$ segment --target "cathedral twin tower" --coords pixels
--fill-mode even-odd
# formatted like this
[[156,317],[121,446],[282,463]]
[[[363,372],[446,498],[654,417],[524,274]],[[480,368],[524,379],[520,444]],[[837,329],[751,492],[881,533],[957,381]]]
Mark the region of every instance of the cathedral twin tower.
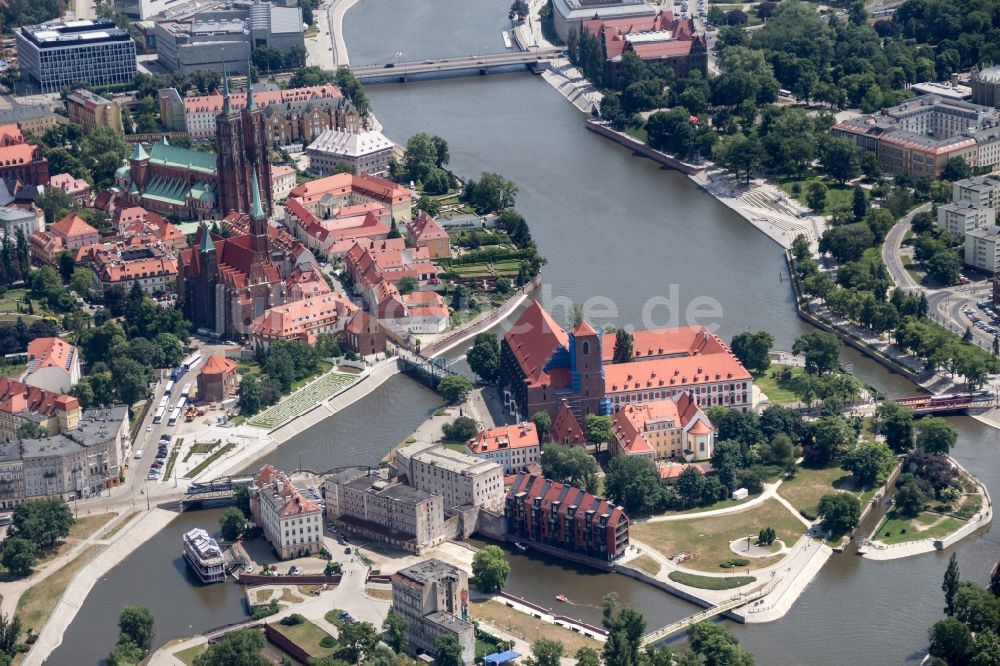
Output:
[[[231,105],[227,76],[224,80],[224,96],[222,113],[216,118],[217,182],[217,208],[224,214],[235,211],[251,214],[255,218],[253,207],[254,189],[251,184],[256,180],[263,214],[264,232],[266,236],[266,222],[273,212],[273,198],[269,159],[269,138],[263,110],[254,104],[252,88],[248,79],[246,106],[240,111],[234,110]],[[251,223],[251,235],[257,235],[253,228],[258,219],[253,219]]]

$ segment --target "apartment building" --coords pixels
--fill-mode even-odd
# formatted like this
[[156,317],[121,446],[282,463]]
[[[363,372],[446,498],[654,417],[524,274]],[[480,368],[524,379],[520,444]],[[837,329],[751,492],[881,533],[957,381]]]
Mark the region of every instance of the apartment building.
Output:
[[352,468],[336,472],[326,477],[323,484],[327,517],[348,531],[398,547],[418,554],[448,539],[445,526],[443,498],[439,495],[434,495],[399,482],[386,480],[377,475],[372,475],[367,468]]
[[455,637],[462,649],[462,659],[465,664],[473,664],[475,657],[475,629],[468,619],[468,607],[469,597],[468,576],[465,571],[437,559],[432,558],[400,570],[392,576],[392,610],[406,619],[408,624],[405,637],[407,652],[434,654],[436,641],[445,636]]
[[954,202],[938,206],[938,213],[936,221],[936,226],[949,231],[954,239],[962,239],[968,231],[993,225],[995,221],[996,213],[995,209],[966,202],[957,203]]
[[54,22],[19,27],[15,33],[21,77],[34,87],[44,93],[58,92],[64,88],[84,82],[94,85],[130,83],[136,75],[136,52],[135,43],[127,31],[120,28],[109,18],[98,18]]
[[85,89],[77,89],[68,95],[66,99],[66,109],[70,121],[81,125],[86,134],[99,127],[109,127],[120,134],[124,133],[120,108],[117,103],[90,91]]
[[532,422],[524,422],[517,424],[498,427],[481,431],[467,442],[468,454],[477,458],[492,461],[503,467],[504,474],[515,474],[524,470],[526,466],[539,463],[541,450],[536,425]]
[[442,496],[446,511],[461,506],[474,506],[497,512],[502,511],[504,496],[504,470],[501,464],[452,450],[439,445],[423,442],[417,442],[397,449],[391,472],[393,476],[404,478],[410,486],[434,495]]
[[995,275],[1000,269],[1000,226],[993,225],[989,227],[970,230],[965,236],[964,255],[964,263],[975,268]]
[[269,542],[281,560],[317,553],[323,546],[323,512],[319,504],[306,496],[308,490],[295,487],[285,474],[270,466],[266,466],[255,476],[251,490],[251,512],[253,521],[262,529],[265,539]]

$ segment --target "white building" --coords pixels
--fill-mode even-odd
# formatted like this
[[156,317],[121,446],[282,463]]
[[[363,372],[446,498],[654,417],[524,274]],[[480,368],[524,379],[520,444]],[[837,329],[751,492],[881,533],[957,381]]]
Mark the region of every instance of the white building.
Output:
[[293,485],[286,475],[270,466],[266,466],[256,475],[251,491],[251,511],[254,522],[262,529],[264,537],[269,541],[280,559],[287,559],[318,552],[323,546],[322,532],[323,528],[322,509],[317,503],[303,496],[301,491]]
[[969,203],[983,207],[997,208],[1000,203],[1000,179],[984,176],[977,176],[953,182],[952,199],[953,203]]
[[28,344],[27,353],[27,371],[21,380],[26,384],[57,393],[67,393],[78,383],[80,376],[79,354],[74,346],[57,337],[37,338]]
[[392,154],[393,144],[380,131],[368,130],[357,133],[331,129],[324,132],[306,148],[306,152],[310,160],[309,173],[316,176],[326,176],[334,173],[337,166],[341,163],[346,163],[353,167],[356,174],[385,175],[388,171],[389,159]]
[[80,83],[103,85],[131,83],[136,73],[136,52],[135,43],[127,31],[117,27],[111,19],[97,18],[24,26],[17,29],[16,38],[21,77],[34,88],[46,93],[57,92],[66,87],[79,87]]
[[538,464],[540,460],[540,445],[536,425],[530,421],[517,424],[504,426],[482,431],[467,442],[469,453],[475,457],[492,461],[502,465],[505,474],[515,474],[521,472],[528,465]]
[[418,442],[397,449],[393,466],[393,475],[405,477],[409,485],[431,494],[443,496],[445,509],[461,506],[476,506],[499,512],[503,507],[504,498],[503,467],[495,462],[468,455],[431,443]]
[[989,227],[971,230],[965,236],[964,259],[965,264],[990,273],[997,273],[1000,268],[1000,226],[993,225]]
[[939,206],[936,223],[938,227],[949,231],[954,239],[963,239],[968,231],[993,225],[995,223],[996,213],[995,209],[968,202],[955,202]]

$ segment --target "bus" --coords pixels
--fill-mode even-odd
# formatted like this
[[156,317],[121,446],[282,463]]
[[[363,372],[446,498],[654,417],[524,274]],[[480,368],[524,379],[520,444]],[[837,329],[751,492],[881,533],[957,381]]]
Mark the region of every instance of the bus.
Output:
[[187,400],[186,396],[182,395],[178,400],[174,408],[178,410],[183,410],[186,404]]
[[183,387],[180,392],[181,395],[186,397],[190,395],[192,385],[191,381],[183,385]]
[[172,380],[167,383],[164,394],[166,396],[170,396],[172,393],[174,386],[175,382]]
[[168,405],[169,399],[165,394],[161,399],[161,400],[158,406],[165,409]]
[[191,370],[197,366],[202,360],[202,355],[200,351],[196,351],[188,357],[182,362],[182,368],[185,370]]
[[163,418],[165,411],[165,407],[160,405],[157,409],[154,415],[153,422],[154,424],[158,424],[162,423]]
[[180,415],[181,411],[179,407],[175,407],[171,413],[168,421],[168,425],[172,426],[176,425],[178,419]]

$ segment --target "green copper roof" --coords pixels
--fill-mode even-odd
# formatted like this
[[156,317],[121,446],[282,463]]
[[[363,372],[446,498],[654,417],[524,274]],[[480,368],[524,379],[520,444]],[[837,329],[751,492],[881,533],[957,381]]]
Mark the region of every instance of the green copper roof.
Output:
[[191,170],[212,175],[216,175],[216,154],[174,146],[164,143],[157,143],[152,146],[150,160],[153,163]]
[[200,201],[209,201],[214,202],[216,199],[212,185],[204,181],[200,181],[191,186],[190,195],[192,199]]
[[137,186],[135,182],[132,182],[129,189],[128,193],[131,194],[138,194],[138,190]]
[[203,224],[202,227],[202,235],[199,248],[202,253],[215,251],[214,243],[211,240],[209,230],[207,224]]
[[252,180],[252,199],[251,214],[252,218],[257,219],[265,217],[265,214],[262,207],[257,172],[256,168],[254,166]]
[[134,144],[133,149],[130,160],[144,160],[149,158],[149,155],[143,147],[142,144],[138,142]]
[[142,196],[145,199],[164,202],[179,206],[185,205],[187,197],[189,193],[189,189],[184,182],[178,179],[166,179],[159,177],[155,177],[147,186]]
[[115,170],[115,178],[124,178],[130,175],[131,169],[129,165],[124,165]]

